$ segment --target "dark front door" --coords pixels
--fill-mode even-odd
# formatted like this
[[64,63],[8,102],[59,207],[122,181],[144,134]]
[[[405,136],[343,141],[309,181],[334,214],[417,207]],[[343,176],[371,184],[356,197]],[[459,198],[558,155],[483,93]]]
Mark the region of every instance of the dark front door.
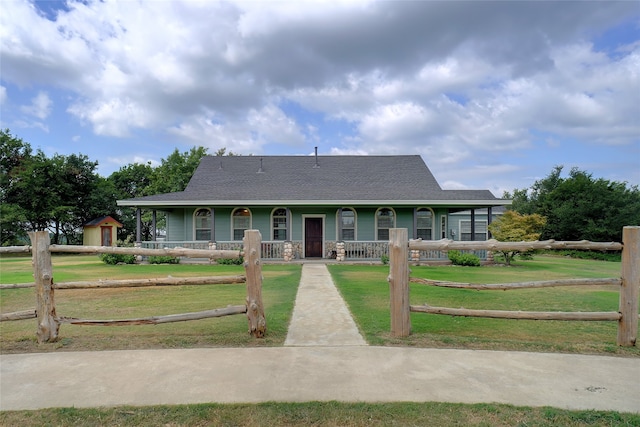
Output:
[[305,218],[305,258],[316,257],[323,257],[323,222],[322,218]]

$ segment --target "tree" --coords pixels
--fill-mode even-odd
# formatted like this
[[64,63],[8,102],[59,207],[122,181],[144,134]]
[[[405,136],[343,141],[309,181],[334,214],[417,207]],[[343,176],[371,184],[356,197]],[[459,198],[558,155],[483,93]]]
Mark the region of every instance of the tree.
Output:
[[199,164],[201,160],[207,153],[207,148],[201,147],[192,147],[190,150],[180,153],[177,148],[165,159],[161,159],[161,165],[155,168],[152,183],[150,187],[150,194],[157,194],[184,191]]
[[[109,176],[108,180],[114,188],[116,199],[124,199],[140,197],[152,194],[152,184],[154,177],[154,170],[149,162],[145,164],[135,163],[121,167],[118,171],[114,172]],[[122,209],[118,211],[119,221],[123,224],[122,228],[118,230],[119,239],[124,241],[135,236],[136,230],[136,213],[131,209]],[[150,212],[145,212],[142,218],[142,236],[144,240],[149,240],[151,236],[152,216]]]
[[[488,228],[494,238],[499,241],[506,242],[536,241],[540,238],[541,232],[546,222],[545,218],[538,214],[522,215],[512,210],[508,210],[500,217],[491,223]],[[506,264],[509,266],[514,258],[520,251],[496,251],[504,255]]]
[[628,187],[626,183],[614,182],[600,178],[596,179],[589,173],[575,168],[571,170],[567,178],[561,178],[562,166],[556,166],[548,176],[541,180],[535,182],[529,190],[514,190],[513,194],[505,193],[505,197],[513,199],[512,209],[523,214],[537,213],[548,219],[541,236],[543,239],[608,241],[620,241],[622,237],[622,228],[626,225],[640,225],[640,191],[637,186]]
[[21,139],[11,134],[9,129],[0,130],[0,245],[12,245],[23,244],[29,241],[26,232],[26,226],[27,218],[24,210],[9,197],[13,187],[19,179],[19,174],[26,168],[32,157],[32,150],[29,144],[25,142]]

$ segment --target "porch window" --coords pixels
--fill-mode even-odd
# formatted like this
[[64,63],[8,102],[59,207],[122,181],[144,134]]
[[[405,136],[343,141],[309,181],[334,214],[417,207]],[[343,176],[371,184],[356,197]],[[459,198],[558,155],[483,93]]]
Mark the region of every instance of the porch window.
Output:
[[233,211],[232,216],[232,222],[233,240],[242,240],[244,236],[244,231],[251,228],[251,214],[249,210],[245,208],[238,208]]
[[376,230],[377,240],[389,240],[389,229],[394,228],[395,226],[395,214],[393,210],[389,208],[380,208],[376,213]]
[[460,240],[465,241],[469,241],[473,240],[478,241],[483,241],[487,240],[487,221],[485,220],[480,221],[476,220],[475,223],[475,237],[476,238],[472,239],[471,230],[471,220],[460,220]]
[[431,210],[426,208],[419,208],[416,213],[416,234],[418,239],[427,240],[432,240],[433,218],[433,214]]
[[273,211],[272,216],[273,238],[274,241],[282,241],[287,240],[287,210],[282,208],[278,208]]
[[341,225],[341,235],[340,237],[342,241],[355,241],[355,210],[348,208],[343,208],[341,211],[341,219],[340,217]]
[[194,239],[197,241],[207,241],[211,240],[211,213],[210,209],[200,208],[202,209],[197,209],[194,213]]

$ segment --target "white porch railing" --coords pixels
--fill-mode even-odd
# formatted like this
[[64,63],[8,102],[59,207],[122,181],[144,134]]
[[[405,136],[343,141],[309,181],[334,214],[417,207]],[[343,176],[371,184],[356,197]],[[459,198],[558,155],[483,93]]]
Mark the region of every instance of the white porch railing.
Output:
[[[384,255],[388,255],[388,242],[384,241],[345,241],[345,260],[378,260]],[[141,243],[142,247],[154,249],[181,247],[195,249],[211,249],[208,241],[146,241]],[[262,241],[262,258],[280,260],[284,259],[284,241]],[[419,251],[419,261],[448,261],[448,256],[446,251],[428,250],[430,251]],[[215,249],[220,250],[237,250],[242,248],[242,241],[219,241],[215,243]],[[462,251],[476,254],[482,261],[487,258],[487,250],[471,250],[469,251]],[[297,241],[293,242],[294,252],[299,252],[302,242]],[[299,253],[293,258],[299,258],[301,254]]]

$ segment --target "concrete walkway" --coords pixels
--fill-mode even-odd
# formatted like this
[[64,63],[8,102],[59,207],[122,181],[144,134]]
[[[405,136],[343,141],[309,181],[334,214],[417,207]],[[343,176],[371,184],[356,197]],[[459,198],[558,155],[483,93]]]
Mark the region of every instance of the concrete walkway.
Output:
[[0,410],[35,409],[53,407],[98,407],[102,406],[204,403],[209,402],[234,403],[276,401],[318,401],[417,402],[506,403],[515,405],[544,406],[572,409],[593,409],[640,413],[640,358],[633,358],[537,353],[382,347],[366,346],[324,266],[305,265],[286,347],[272,348],[225,348],[52,353],[0,355]]
[[291,322],[285,342],[285,346],[341,346],[368,345],[359,331],[343,299],[336,288],[328,271],[325,264],[304,264]]

